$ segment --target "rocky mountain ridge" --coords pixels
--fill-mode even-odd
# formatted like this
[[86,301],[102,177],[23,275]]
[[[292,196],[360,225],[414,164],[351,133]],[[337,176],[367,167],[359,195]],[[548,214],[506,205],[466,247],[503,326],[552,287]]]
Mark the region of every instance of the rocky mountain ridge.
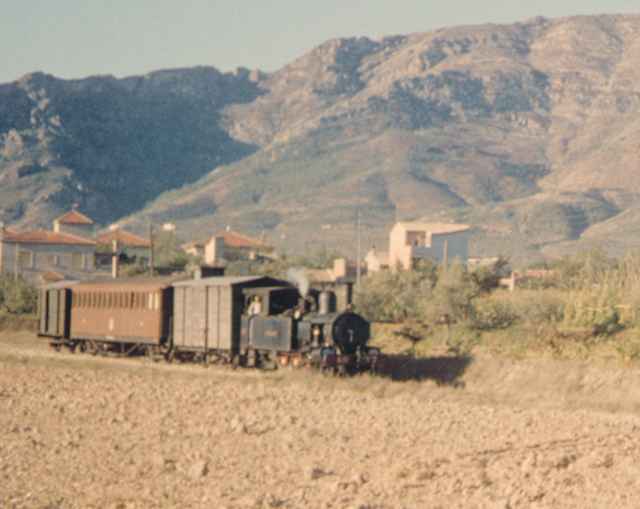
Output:
[[[387,227],[397,219],[425,218],[469,221],[478,227],[473,250],[478,254],[502,253],[522,258],[557,254],[601,244],[618,253],[640,243],[640,236],[618,237],[618,232],[630,232],[640,190],[638,141],[640,96],[638,61],[640,54],[640,16],[623,15],[528,20],[518,24],[457,27],[375,40],[361,37],[328,41],[273,74],[243,71],[228,76],[211,69],[166,71],[145,77],[97,82],[105,89],[111,86],[136,104],[150,104],[147,124],[123,117],[119,125],[128,127],[125,142],[101,147],[99,139],[110,140],[118,130],[100,131],[89,120],[71,134],[81,156],[70,157],[68,147],[62,154],[59,167],[48,146],[68,146],[39,140],[38,122],[21,115],[24,85],[0,86],[0,132],[4,132],[0,177],[21,183],[39,174],[26,163],[15,170],[15,133],[32,130],[42,153],[36,163],[48,170],[46,182],[78,179],[86,203],[98,210],[113,207],[109,220],[131,213],[125,221],[139,227],[149,222],[174,221],[186,237],[227,224],[254,232],[265,231],[273,240],[298,250],[320,245],[348,249],[353,245],[357,209],[362,213],[365,243],[383,245]],[[69,108],[49,117],[47,129],[56,131],[56,121],[69,126],[66,117],[92,119],[102,108]],[[9,213],[0,204],[0,214],[24,220],[49,209],[19,202]],[[119,189],[130,189],[138,197],[114,208],[109,186],[123,179]],[[92,165],[96,153],[104,180],[85,177],[82,168]],[[153,165],[130,165],[132,151],[140,158],[152,157]],[[60,196],[77,198],[79,190],[61,184]],[[32,110],[41,101],[57,102],[48,96],[29,98]],[[131,184],[145,178],[146,195]],[[137,144],[130,141],[148,130],[148,137]]]

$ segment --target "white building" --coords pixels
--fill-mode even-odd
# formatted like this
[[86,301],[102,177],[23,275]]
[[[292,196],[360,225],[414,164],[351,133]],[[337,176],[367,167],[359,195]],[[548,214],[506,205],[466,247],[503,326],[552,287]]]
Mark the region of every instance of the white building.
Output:
[[390,233],[389,251],[381,253],[371,250],[366,256],[367,270],[372,273],[387,266],[393,270],[397,268],[410,270],[418,260],[430,260],[436,263],[450,262],[456,259],[466,264],[468,257],[468,243],[471,229],[470,225],[460,224],[409,222],[400,222],[395,224]]

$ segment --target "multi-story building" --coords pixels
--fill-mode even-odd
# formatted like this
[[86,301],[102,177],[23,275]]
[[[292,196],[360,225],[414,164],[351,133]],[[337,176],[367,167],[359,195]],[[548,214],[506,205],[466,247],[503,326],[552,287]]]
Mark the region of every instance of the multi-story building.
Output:
[[43,230],[21,231],[0,227],[0,272],[20,275],[33,282],[41,282],[44,278],[57,279],[86,277],[95,270],[95,252],[96,244],[94,240],[69,233]]
[[393,270],[399,268],[407,270],[411,269],[417,260],[430,260],[436,263],[447,263],[457,259],[466,264],[468,257],[468,243],[471,229],[470,225],[460,224],[409,222],[400,222],[395,224],[390,233],[389,251],[384,253],[378,253],[374,250],[370,251],[366,257],[368,272],[374,272],[387,266]]

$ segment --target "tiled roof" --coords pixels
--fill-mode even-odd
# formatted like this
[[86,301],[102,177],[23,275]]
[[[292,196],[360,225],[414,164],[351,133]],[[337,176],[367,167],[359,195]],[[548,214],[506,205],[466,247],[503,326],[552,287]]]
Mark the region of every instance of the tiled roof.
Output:
[[224,239],[225,246],[236,248],[264,248],[268,247],[265,243],[258,239],[252,238],[234,231],[226,230],[215,235],[225,238]]
[[400,222],[395,224],[407,231],[424,231],[433,234],[450,234],[463,232],[471,229],[471,225],[450,223],[437,223],[415,222]]
[[92,240],[78,236],[66,233],[61,233],[45,230],[37,230],[18,232],[11,230],[5,230],[2,236],[2,240],[10,242],[29,244],[71,245],[95,246],[96,242]]
[[56,221],[62,224],[83,225],[90,225],[94,224],[93,220],[76,210],[72,210],[57,218]]
[[64,281],[65,277],[62,273],[54,271],[46,271],[42,273],[41,272],[40,276],[42,280],[45,284],[55,283],[57,282]]
[[[268,245],[262,241],[230,230],[226,230],[221,232],[216,233],[213,237],[223,237],[225,247],[238,248],[271,249]],[[204,248],[207,243],[210,239],[202,241],[192,241],[181,246],[183,249],[198,248]]]
[[149,240],[122,229],[117,229],[105,232],[98,235],[97,239],[97,243],[102,244],[111,244],[114,240],[124,246],[146,248],[150,248],[151,244]]

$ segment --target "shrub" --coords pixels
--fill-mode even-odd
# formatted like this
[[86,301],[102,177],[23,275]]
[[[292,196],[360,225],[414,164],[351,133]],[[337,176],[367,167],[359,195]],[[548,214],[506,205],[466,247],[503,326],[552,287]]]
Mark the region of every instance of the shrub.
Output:
[[510,273],[508,259],[501,257],[492,264],[488,266],[479,266],[470,273],[480,291],[487,293],[498,288],[501,278],[505,277]]
[[483,299],[476,305],[475,310],[474,324],[475,328],[483,330],[498,329],[504,329],[509,327],[515,323],[520,317],[512,303],[510,301],[502,299],[488,299]]
[[435,281],[435,270],[425,264],[414,271],[383,271],[370,275],[362,280],[360,287],[356,289],[355,303],[359,312],[369,320],[399,322],[407,320],[418,320],[422,318],[424,303],[431,299]]
[[564,317],[564,311],[566,303],[566,294],[557,290],[549,289],[544,290],[519,290],[510,294],[504,299],[508,299],[515,312],[523,322],[530,324],[538,325],[542,323],[557,323],[562,321]]
[[23,278],[17,278],[10,276],[0,276],[0,308],[6,312],[13,314],[34,314],[37,309],[37,290]]
[[433,291],[431,300],[423,302],[422,316],[431,323],[440,322],[444,318],[450,321],[459,322],[468,322],[474,319],[474,300],[480,293],[480,289],[476,281],[467,270],[465,266],[457,261],[446,268],[441,266],[438,279]]

